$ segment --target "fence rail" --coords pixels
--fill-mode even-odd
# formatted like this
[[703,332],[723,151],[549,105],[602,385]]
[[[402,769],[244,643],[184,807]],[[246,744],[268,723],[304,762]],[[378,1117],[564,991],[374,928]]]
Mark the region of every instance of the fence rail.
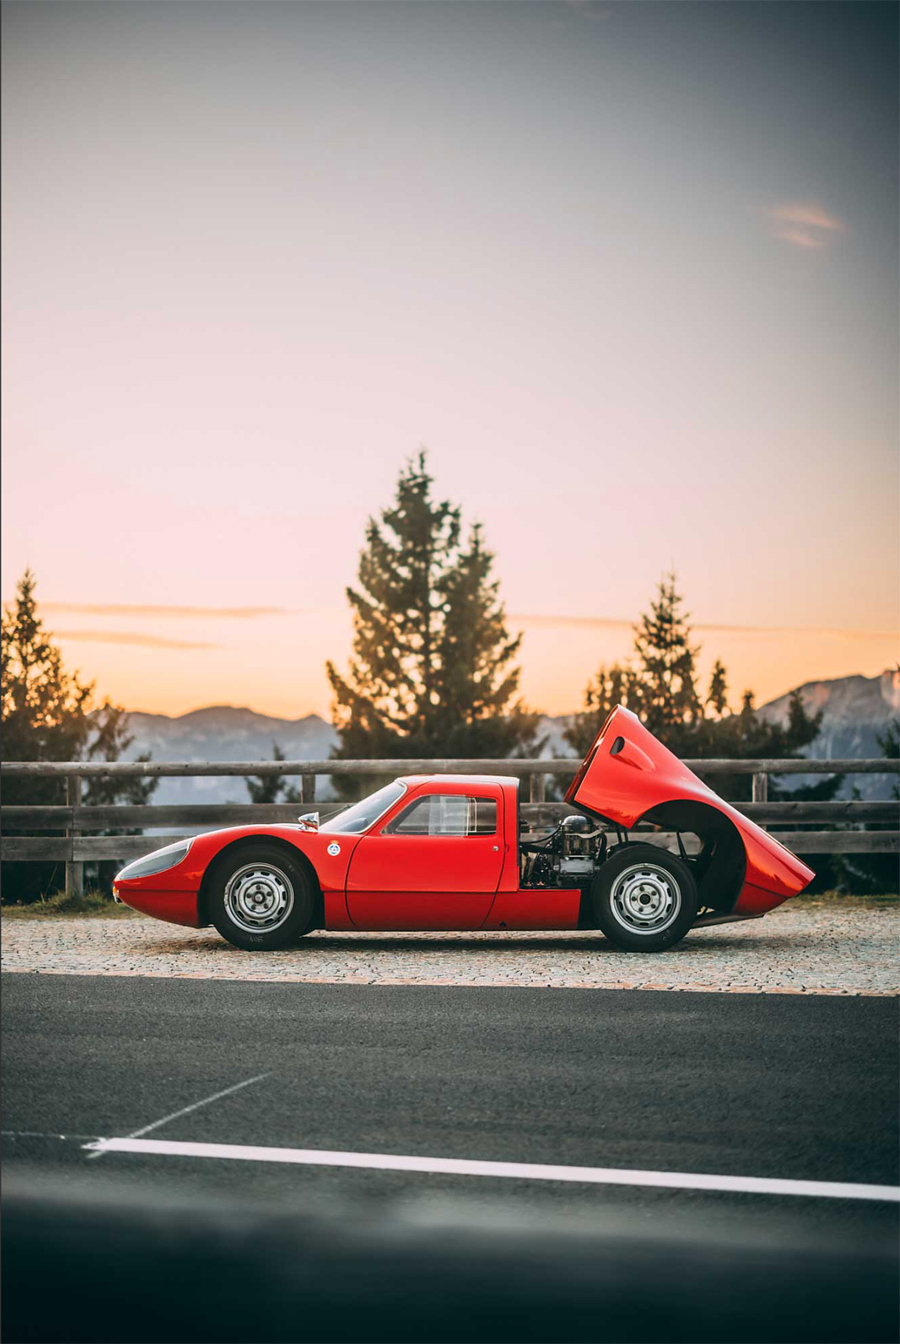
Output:
[[[301,804],[222,803],[212,804],[70,806],[6,806],[2,808],[3,819],[16,828],[31,830],[50,830],[71,829],[77,832],[128,828],[242,824],[246,821],[249,809],[257,820],[275,822],[295,821]],[[898,805],[890,801],[867,801],[809,802],[778,801],[761,803],[741,803],[740,810],[758,823],[814,822],[889,822],[898,815]],[[337,811],[341,804],[316,804],[320,813]],[[545,808],[555,808],[567,814],[572,811],[568,804],[546,803]]]
[[[65,762],[30,762],[8,761],[0,763],[0,775],[9,776],[150,777],[253,776],[289,775],[296,776],[438,774],[442,773],[523,775],[573,775],[581,763],[581,758],[482,758],[452,759],[448,758],[340,760],[332,758],[323,760],[227,762],[209,761],[175,762],[109,762],[87,761]],[[884,759],[759,759],[684,759],[683,764],[700,776],[720,774],[793,774],[840,773],[897,774],[900,762]]]
[[[575,758],[557,759],[417,759],[265,761],[258,762],[2,762],[0,776],[11,778],[65,778],[66,805],[3,805],[0,811],[3,826],[17,830],[62,832],[53,836],[3,835],[0,847],[3,860],[21,862],[65,862],[67,892],[81,893],[85,862],[134,859],[157,847],[159,838],[136,834],[87,836],[82,832],[147,827],[176,829],[179,834],[164,838],[166,843],[203,826],[294,821],[301,809],[315,801],[317,775],[393,776],[409,774],[510,774],[529,780],[529,798],[522,806],[523,818],[535,827],[551,825],[570,810],[567,804],[544,800],[546,776],[573,776],[581,762]],[[846,829],[863,824],[888,826],[899,819],[896,802],[858,800],[822,802],[768,800],[768,779],[771,774],[899,774],[900,762],[891,760],[719,759],[683,761],[699,776],[752,775],[752,799],[740,809],[759,824],[831,825],[844,829],[778,831],[778,840],[801,853],[900,853],[900,830]],[[211,777],[292,776],[301,779],[301,802],[291,804],[81,805],[83,780],[101,777]],[[341,803],[322,802],[317,809],[326,817],[341,809]],[[664,843],[670,838],[657,833],[652,839]]]

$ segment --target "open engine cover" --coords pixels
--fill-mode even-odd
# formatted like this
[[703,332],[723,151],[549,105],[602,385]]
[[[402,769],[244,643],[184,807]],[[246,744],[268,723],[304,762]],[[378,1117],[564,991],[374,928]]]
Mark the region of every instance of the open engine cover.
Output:
[[744,886],[735,909],[741,913],[761,913],[802,890],[815,874],[779,842],[715,793],[642,725],[636,715],[621,705],[611,712],[565,795],[565,800],[622,829],[631,829],[650,811],[672,801],[694,801],[716,810],[738,827],[748,857]]

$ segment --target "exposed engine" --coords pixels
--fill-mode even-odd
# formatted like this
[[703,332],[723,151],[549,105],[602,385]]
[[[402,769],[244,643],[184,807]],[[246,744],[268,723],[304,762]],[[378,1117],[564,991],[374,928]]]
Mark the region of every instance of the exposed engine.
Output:
[[593,829],[587,816],[576,814],[565,818],[549,836],[539,841],[523,840],[520,845],[522,887],[582,887],[590,885],[596,868],[604,861],[607,845],[606,833],[601,829]]

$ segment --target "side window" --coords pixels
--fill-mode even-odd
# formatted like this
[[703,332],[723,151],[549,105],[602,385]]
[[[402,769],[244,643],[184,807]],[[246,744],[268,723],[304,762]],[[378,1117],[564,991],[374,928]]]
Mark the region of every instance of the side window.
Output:
[[386,833],[411,836],[444,836],[465,837],[477,835],[494,835],[497,830],[497,800],[457,795],[428,795],[413,802],[386,829]]

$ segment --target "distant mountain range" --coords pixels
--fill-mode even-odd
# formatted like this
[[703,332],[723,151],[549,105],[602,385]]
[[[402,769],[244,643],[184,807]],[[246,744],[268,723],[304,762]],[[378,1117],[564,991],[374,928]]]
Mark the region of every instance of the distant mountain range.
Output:
[[[128,726],[135,739],[126,756],[133,760],[140,752],[150,752],[155,760],[219,761],[271,759],[274,742],[288,759],[327,759],[337,738],[334,728],[315,713],[293,721],[264,715],[247,708],[212,706],[175,717],[132,711]],[[818,758],[874,757],[881,754],[877,739],[900,708],[900,672],[887,672],[875,677],[851,676],[830,681],[810,682],[799,688],[805,705],[810,711],[824,710],[822,732],[808,754]],[[161,779],[153,800],[158,803],[247,801],[246,787],[242,778]],[[539,731],[548,738],[544,756],[569,756],[571,749],[562,741],[567,716],[543,717]],[[864,797],[889,797],[890,781],[880,776],[855,776],[855,783]],[[763,705],[759,714],[771,721],[787,720],[789,694]],[[325,779],[318,780],[318,796],[324,800],[329,796]]]
[[[327,759],[338,738],[335,729],[315,713],[295,720],[270,717],[246,708],[227,706],[211,706],[176,717],[138,712],[130,712],[128,728],[135,739],[125,756],[130,760],[147,751],[158,761],[254,761],[271,759],[276,742],[286,759]],[[160,804],[238,802],[248,801],[246,786],[242,777],[161,778],[151,801]],[[324,780],[319,780],[317,793],[322,799],[328,796]]]
[[[813,681],[798,687],[807,713],[823,712],[822,729],[809,754],[817,758],[872,758],[882,755],[877,738],[883,734],[890,719],[900,713],[900,671],[885,671],[879,676],[869,678],[856,675],[829,681]],[[787,722],[790,693],[769,702],[759,710],[760,716],[771,722]]]
[[[894,670],[871,678],[855,675],[828,681],[817,681],[804,684],[799,689],[805,707],[809,713],[823,712],[822,729],[806,755],[820,759],[876,758],[883,754],[878,739],[883,734],[890,720],[900,714],[900,671]],[[854,785],[863,798],[872,799],[891,797],[891,781],[889,777],[876,775],[847,776],[842,794],[848,797]],[[787,722],[790,693],[769,702],[759,710],[760,716],[772,722]],[[792,781],[798,787],[817,778],[812,776],[795,776]]]

